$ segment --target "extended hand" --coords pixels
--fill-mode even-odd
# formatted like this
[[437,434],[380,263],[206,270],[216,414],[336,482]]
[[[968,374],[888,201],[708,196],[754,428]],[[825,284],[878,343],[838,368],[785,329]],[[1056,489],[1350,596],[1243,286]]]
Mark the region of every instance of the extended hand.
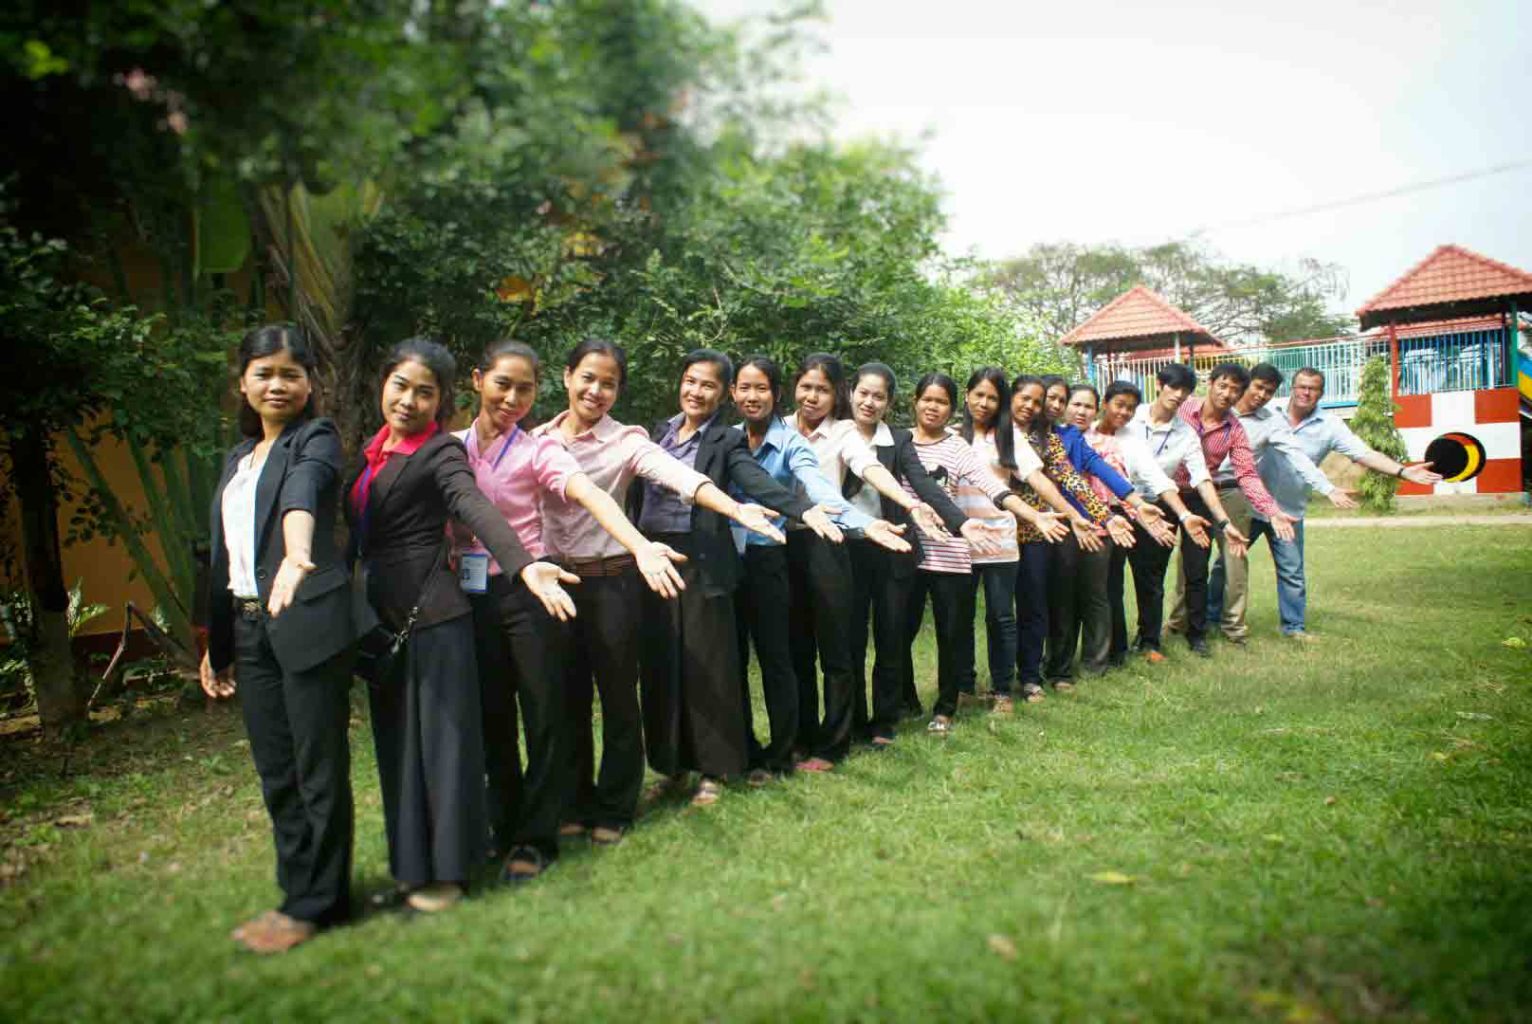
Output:
[[[1272,515],[1270,521],[1274,535],[1280,540],[1287,542],[1293,541],[1295,537],[1294,525],[1298,520],[1281,512],[1277,512]],[[1235,532],[1231,526],[1227,533],[1231,534]]]
[[235,693],[235,682],[232,664],[216,674],[210,667],[210,654],[205,653],[199,667],[199,676],[201,687],[206,695],[215,699],[227,699]]
[[875,520],[866,527],[864,532],[868,539],[889,550],[901,553],[911,551],[911,544],[902,537],[906,527],[902,526],[896,526],[884,520]]
[[1106,529],[1112,540],[1116,545],[1125,549],[1130,549],[1136,544],[1136,539],[1133,529],[1126,519],[1115,514],[1107,520]]
[[1358,503],[1353,497],[1353,491],[1337,487],[1326,496],[1334,507],[1342,509],[1354,509],[1358,507]]
[[1096,552],[1102,550],[1103,543],[1100,537],[1096,535],[1093,524],[1085,523],[1075,519],[1071,525],[1078,546],[1083,550],[1089,552]]
[[312,562],[284,557],[273,581],[267,607],[269,615],[274,618],[293,603],[297,589],[307,574],[317,568]]
[[1417,464],[1405,466],[1401,474],[1402,478],[1416,484],[1427,486],[1433,486],[1443,481],[1443,476],[1431,470],[1433,463],[1429,462],[1425,462]]
[[843,542],[843,534],[831,519],[829,514],[823,506],[816,505],[803,514],[802,522],[822,538],[832,543],[839,544]]
[[736,512],[735,520],[750,531],[780,544],[785,542],[785,536],[771,521],[779,516],[779,513],[756,504],[740,504]]
[[1250,542],[1249,538],[1240,531],[1230,522],[1226,527],[1224,533],[1226,544],[1232,544],[1237,545],[1242,549],[1248,549]]
[[667,599],[674,598],[686,587],[674,564],[687,561],[686,557],[665,544],[651,542],[635,556],[638,568],[646,583],[654,592]]
[[1050,511],[1038,512],[1033,525],[1049,543],[1057,543],[1069,535],[1070,527],[1061,513]]
[[1208,532],[1211,523],[1206,518],[1193,514],[1188,514],[1182,521],[1182,527],[1190,539],[1198,546],[1205,549],[1209,547],[1211,541]]
[[576,609],[570,595],[562,588],[561,584],[577,585],[581,582],[579,577],[550,562],[534,561],[522,569],[520,577],[529,590],[539,599],[550,615],[561,621],[568,621],[576,616]]
[[1140,521],[1147,529],[1151,523],[1164,522],[1164,511],[1158,506],[1146,501],[1142,501],[1133,506],[1137,513]]
[[951,539],[952,535],[935,511],[929,504],[919,503],[910,510],[911,518],[926,536],[935,541],[941,541]]
[[1014,529],[1001,524],[975,519],[967,519],[960,528],[961,535],[969,544],[972,553],[981,557],[998,554],[1004,549],[1004,539],[1008,534],[1014,536]]

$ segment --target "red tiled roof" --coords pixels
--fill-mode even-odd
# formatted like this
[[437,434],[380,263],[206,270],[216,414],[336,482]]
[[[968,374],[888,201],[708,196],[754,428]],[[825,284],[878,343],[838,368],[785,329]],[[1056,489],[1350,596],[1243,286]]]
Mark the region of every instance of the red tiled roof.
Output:
[[1532,292],[1532,274],[1455,245],[1449,244],[1440,246],[1356,311],[1359,318],[1378,311],[1427,306]]
[[1060,344],[1072,345],[1111,340],[1181,334],[1200,339],[1216,341],[1212,334],[1185,313],[1143,285],[1137,285],[1099,310],[1063,337]]

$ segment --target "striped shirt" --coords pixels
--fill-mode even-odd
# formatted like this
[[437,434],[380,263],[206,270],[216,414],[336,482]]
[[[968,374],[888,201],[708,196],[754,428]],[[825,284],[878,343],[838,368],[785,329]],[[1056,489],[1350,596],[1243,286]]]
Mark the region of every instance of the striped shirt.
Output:
[[[924,442],[916,437],[914,443],[916,454],[927,473],[942,486],[958,507],[971,517],[993,519],[998,509],[994,501],[1009,492],[977,459],[971,446],[956,434],[948,434],[938,441]],[[972,559],[968,541],[959,535],[942,540],[923,537],[920,544],[922,556],[917,568],[930,572],[967,575],[971,573]],[[907,481],[903,485],[912,498],[921,499]]]
[[[1209,472],[1216,474],[1226,459],[1232,464],[1235,479],[1256,514],[1266,520],[1280,510],[1261,479],[1245,431],[1237,416],[1229,413],[1217,427],[1205,428],[1200,415],[1205,399],[1193,395],[1183,402],[1177,415],[1199,435],[1206,466]],[[1189,476],[1184,466],[1177,471],[1175,478],[1180,487],[1190,486]]]

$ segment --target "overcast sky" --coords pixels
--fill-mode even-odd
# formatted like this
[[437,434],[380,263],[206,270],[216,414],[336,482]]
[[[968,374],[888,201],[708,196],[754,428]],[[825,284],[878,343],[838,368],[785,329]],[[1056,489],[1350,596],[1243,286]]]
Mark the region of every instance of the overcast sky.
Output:
[[[1122,3],[947,0],[828,0],[827,51],[809,64],[807,78],[839,96],[836,136],[894,135],[923,142],[923,161],[945,186],[951,251],[1003,258],[1040,241],[1153,243],[1198,233],[1228,258],[1286,268],[1305,256],[1340,263],[1350,278],[1344,309],[1353,310],[1440,243],[1453,242],[1532,271],[1532,3],[1500,0],[1358,2],[1354,0],[1296,0],[1260,5],[1240,2]],[[1516,170],[1306,215],[1274,219],[1270,216],[1509,164]],[[724,20],[780,8],[773,0],[693,0],[711,18]]]

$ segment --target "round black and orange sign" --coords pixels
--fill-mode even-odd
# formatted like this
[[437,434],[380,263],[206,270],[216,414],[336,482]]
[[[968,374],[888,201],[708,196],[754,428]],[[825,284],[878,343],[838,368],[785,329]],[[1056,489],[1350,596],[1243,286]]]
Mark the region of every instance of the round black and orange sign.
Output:
[[1445,482],[1457,483],[1473,479],[1485,466],[1485,450],[1483,444],[1474,436],[1461,432],[1450,432],[1439,436],[1429,443],[1425,451],[1425,459],[1432,464],[1432,469],[1443,476]]

